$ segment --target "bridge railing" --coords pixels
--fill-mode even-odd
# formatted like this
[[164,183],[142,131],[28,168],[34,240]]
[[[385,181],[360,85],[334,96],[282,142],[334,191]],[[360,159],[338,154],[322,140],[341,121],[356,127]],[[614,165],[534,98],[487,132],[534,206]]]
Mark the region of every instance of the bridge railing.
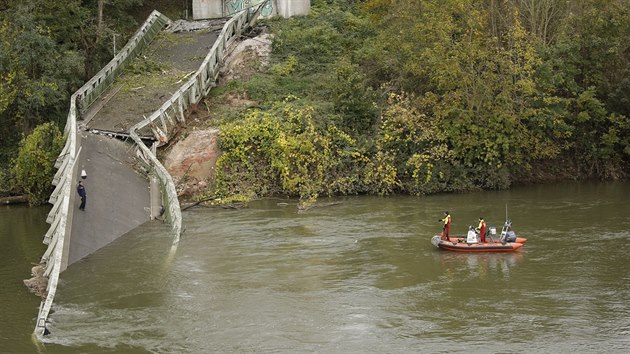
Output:
[[167,143],[178,124],[185,122],[185,112],[188,107],[199,102],[216,84],[220,67],[224,60],[227,49],[231,43],[240,37],[243,33],[254,25],[264,6],[272,0],[268,0],[251,9],[242,11],[233,16],[224,26],[220,34],[196,73],[182,86],[156,111],[147,118],[130,129],[130,135],[139,148],[144,160],[148,162],[156,175],[160,178],[164,191],[165,210],[170,221],[175,234],[174,244],[178,242],[181,234],[182,224],[181,211],[175,186],[172,178],[153,153],[142,141],[136,132],[148,126],[161,146]]
[[155,37],[171,20],[159,12],[154,10],[141,27],[120,51],[116,55],[113,59],[86,83],[82,88],[78,90],[77,103],[80,114],[99,98],[109,88],[116,78],[141,51],[152,42]]
[[83,107],[87,108],[91,104],[109,87],[115,78],[141,50],[148,45],[159,32],[170,20],[159,12],[154,11],[126,45],[105,67],[71,96],[70,106],[64,133],[66,137],[66,142],[55,164],[57,171],[53,179],[53,183],[56,187],[48,200],[53,206],[47,217],[47,222],[51,225],[45,235],[43,242],[49,246],[40,260],[44,267],[44,274],[48,279],[46,291],[40,304],[35,330],[35,334],[40,336],[44,334],[46,327],[46,322],[51,309],[57,286],[60,272],[66,268],[67,264],[63,254],[71,227],[71,218],[74,184],[76,173],[75,165],[80,149],[77,131],[77,119],[81,113]]

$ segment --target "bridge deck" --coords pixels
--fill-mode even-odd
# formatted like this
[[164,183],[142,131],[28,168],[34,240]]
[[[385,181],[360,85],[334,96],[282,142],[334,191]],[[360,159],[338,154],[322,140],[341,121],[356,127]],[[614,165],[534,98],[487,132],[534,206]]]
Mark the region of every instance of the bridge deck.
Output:
[[84,168],[87,173],[87,178],[82,181],[86,189],[87,199],[86,207],[84,211],[79,210],[79,199],[77,194],[72,211],[72,230],[68,245],[68,264],[72,264],[130,231],[150,219],[150,195],[149,184],[141,169],[137,159],[133,154],[135,150],[133,145],[111,137],[82,132],[82,149],[79,159],[79,171]]
[[[146,176],[141,170],[139,161],[135,154],[135,146],[131,140],[124,141],[131,127],[160,108],[185,81],[197,70],[217,38],[224,21],[218,21],[219,25],[206,30],[194,32],[168,33],[163,31],[139,57],[135,59],[104,95],[91,105],[82,117],[81,150],[78,162],[78,174],[84,169],[88,176],[83,182],[87,192],[87,205],[85,211],[79,210],[79,196],[73,192],[74,201],[70,215],[71,225],[70,240],[66,244],[68,254],[67,265],[74,263],[149,220],[151,202],[149,182]],[[141,135],[147,137],[153,137],[147,128]]]
[[[154,41],[125,71],[113,84],[109,91],[89,108],[85,115],[85,124],[89,130],[101,130],[127,133],[131,127],[150,115],[172,96],[200,66],[216,39],[220,31],[210,29],[196,32],[185,32],[175,33],[161,32]],[[152,134],[147,130],[139,133],[144,136]]]

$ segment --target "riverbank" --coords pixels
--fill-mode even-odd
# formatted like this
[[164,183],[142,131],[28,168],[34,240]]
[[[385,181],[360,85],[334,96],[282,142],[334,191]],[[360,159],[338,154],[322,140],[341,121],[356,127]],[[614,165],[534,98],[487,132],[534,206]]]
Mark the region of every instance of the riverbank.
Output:
[[[209,96],[187,113],[186,124],[171,145],[160,152],[161,159],[175,180],[180,197],[185,202],[196,201],[216,195],[217,160],[222,154],[218,143],[220,126],[226,122],[237,121],[253,110],[268,110],[268,103],[253,98],[247,89],[249,80],[258,80],[270,71],[271,57],[273,46],[273,37],[266,26],[262,26],[249,38],[235,45],[226,60],[218,86],[212,90]],[[394,188],[390,192],[404,194],[432,194],[448,192],[468,192],[483,189],[491,190],[504,189],[516,186],[574,180],[588,180],[594,178],[592,170],[588,170],[584,165],[568,158],[559,157],[555,159],[535,161],[519,166],[512,166],[508,172],[505,167],[499,168],[490,167],[485,170],[497,169],[495,172],[481,174],[477,179],[484,177],[485,181],[451,182],[447,180],[439,185],[423,192]],[[627,177],[627,168],[616,168],[622,173],[609,176],[609,179],[623,179]],[[367,193],[356,189],[347,194]],[[359,176],[350,177],[359,180]],[[367,194],[379,194],[368,191]],[[275,87],[268,87],[272,92]],[[218,198],[211,198],[217,203]]]
[[0,197],[0,205],[22,204],[28,203],[28,197],[24,195],[21,195],[17,196],[12,196]]

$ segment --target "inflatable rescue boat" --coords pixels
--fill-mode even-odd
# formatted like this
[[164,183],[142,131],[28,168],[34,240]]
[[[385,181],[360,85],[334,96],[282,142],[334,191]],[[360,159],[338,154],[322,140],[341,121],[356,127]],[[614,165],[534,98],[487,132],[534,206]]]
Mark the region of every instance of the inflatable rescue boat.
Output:
[[460,242],[461,238],[451,238],[450,241],[442,239],[440,235],[434,235],[431,240],[432,244],[441,249],[450,251],[463,252],[509,252],[514,251],[522,247],[523,243],[509,242],[502,243],[500,242],[490,242],[482,243],[476,242],[472,243],[466,242]]
[[511,229],[511,220],[507,219],[503,226],[500,237],[495,238],[491,236],[496,234],[496,229],[491,226],[486,237],[486,242],[480,242],[480,239],[474,228],[470,225],[467,237],[451,237],[447,240],[443,235],[436,235],[432,237],[431,242],[433,245],[441,249],[459,252],[510,252],[519,249],[528,239],[519,237]]

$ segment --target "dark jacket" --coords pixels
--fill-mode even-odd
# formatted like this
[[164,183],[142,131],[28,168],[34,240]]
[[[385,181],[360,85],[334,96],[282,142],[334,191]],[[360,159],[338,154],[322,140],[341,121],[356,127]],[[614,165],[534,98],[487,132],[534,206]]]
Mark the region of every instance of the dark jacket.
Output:
[[77,187],[77,193],[78,193],[80,197],[85,197],[86,193],[85,191],[85,187],[81,184],[80,183]]

